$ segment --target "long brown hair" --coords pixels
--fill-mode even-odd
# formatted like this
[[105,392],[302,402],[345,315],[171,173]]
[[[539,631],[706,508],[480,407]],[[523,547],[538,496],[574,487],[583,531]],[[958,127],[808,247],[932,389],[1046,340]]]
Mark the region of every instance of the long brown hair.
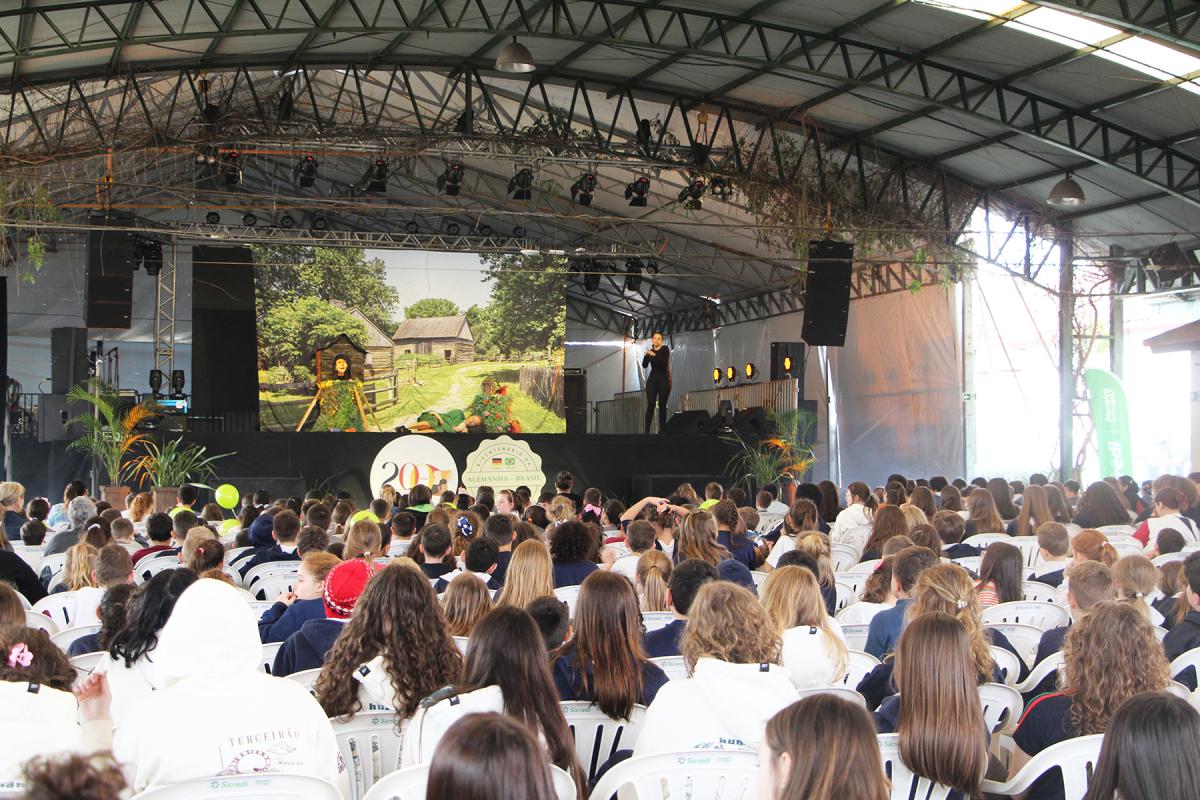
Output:
[[1159,572],[1150,559],[1141,555],[1129,555],[1119,559],[1112,568],[1112,573],[1116,586],[1118,599],[1134,607],[1147,620],[1151,619],[1150,607],[1146,598],[1157,589]]
[[642,600],[643,610],[649,612],[670,611],[667,601],[667,593],[673,566],[671,560],[661,551],[651,548],[639,558],[636,567],[637,582],[643,587]]
[[343,552],[343,559],[347,561],[357,558],[371,558],[384,555],[382,545],[382,537],[379,524],[366,519],[360,519],[352,524],[345,538],[345,546]]
[[987,481],[987,489],[992,496],[998,514],[1005,520],[1015,519],[1019,515],[1013,499],[1012,486],[1002,478],[996,477]]
[[1060,673],[1061,684],[1072,697],[1068,717],[1078,736],[1103,733],[1113,713],[1124,701],[1141,692],[1165,690],[1171,681],[1168,661],[1150,623],[1132,606],[1113,601],[1098,603],[1084,618],[1069,628],[1063,646],[1064,668]]
[[764,608],[747,589],[727,581],[709,581],[701,586],[688,612],[688,620],[681,642],[681,652],[689,673],[693,671],[698,659],[707,657],[738,664],[779,663],[781,654],[781,637]]
[[979,586],[992,582],[1000,602],[1010,602],[1021,601],[1023,594],[1023,556],[1019,548],[1006,542],[995,542],[984,551],[979,568]]
[[832,625],[817,581],[810,570],[796,565],[786,565],[770,572],[763,588],[762,604],[780,634],[788,629],[803,626],[815,627],[822,631],[835,656],[835,675],[841,676],[845,674],[847,655],[846,645]]
[[908,529],[907,521],[903,513],[897,505],[884,505],[875,512],[872,522],[871,532],[864,546],[864,552],[871,551],[882,551],[883,545],[896,536],[907,535]]
[[429,581],[422,573],[394,564],[385,568],[369,580],[355,606],[352,616],[330,651],[314,688],[315,695],[328,717],[346,717],[362,709],[353,673],[360,665],[382,655],[395,692],[394,705],[400,719],[407,719],[415,713],[421,700],[438,689],[457,680],[462,668],[462,657],[448,630],[445,616]]
[[467,714],[451,725],[439,741],[431,763],[425,796],[431,800],[507,800],[511,798],[522,800],[557,800],[552,777],[541,742],[523,724],[503,714]]
[[767,724],[764,740],[772,755],[789,754],[792,766],[778,796],[778,800],[889,800],[890,788],[883,770],[874,723],[862,706],[828,694],[817,694],[793,703],[774,715]]
[[1037,485],[1029,485],[1022,495],[1022,504],[1016,520],[1016,534],[1020,536],[1034,535],[1039,524],[1055,521],[1048,502],[1046,489]]
[[677,564],[685,560],[693,559],[700,560],[715,566],[722,561],[730,558],[728,551],[717,543],[717,526],[714,517],[706,511],[696,511],[684,518],[675,533],[673,560]]
[[530,539],[522,542],[514,549],[505,578],[505,582],[497,601],[497,605],[507,605],[523,608],[539,597],[554,595],[553,563],[548,547],[539,540]]
[[919,486],[913,492],[908,500],[910,504],[920,509],[925,515],[927,519],[931,519],[937,512],[937,508],[934,501],[932,490],[927,487]]
[[865,508],[872,513],[878,508],[878,503],[870,487],[865,482],[857,481],[849,484],[847,488],[852,500],[860,500]]
[[980,617],[980,609],[973,582],[966,570],[957,564],[939,563],[922,571],[911,591],[912,601],[906,611],[906,618],[910,623],[926,613],[945,613],[957,619],[968,635],[978,684],[992,681],[995,661],[992,654],[990,641],[984,632]]
[[574,637],[560,650],[559,659],[574,653],[580,669],[583,694],[593,696],[595,704],[608,716],[614,719],[629,719],[643,689],[642,669],[646,658],[642,647],[641,620],[637,598],[632,586],[624,576],[606,571],[596,571],[589,575],[581,585],[574,616]]
[[912,771],[939,784],[960,790],[970,797],[977,796],[987,759],[987,737],[979,698],[970,637],[962,624],[952,616],[939,612],[930,612],[910,621],[901,635],[895,652],[893,679],[900,695],[900,707],[898,731],[901,759]]
[[1129,514],[1122,501],[1122,495],[1109,484],[1104,481],[1095,481],[1086,488],[1080,498],[1077,515],[1087,513],[1089,523],[1098,527],[1108,525],[1128,525],[1130,521]]
[[804,531],[818,530],[818,508],[812,501],[805,498],[801,498],[793,503],[783,521],[782,533],[793,537]]
[[968,521],[975,524],[975,533],[1005,533],[1003,521],[997,510],[992,493],[982,488],[976,488],[971,491],[967,498]]
[[448,630],[451,636],[469,637],[471,632],[480,619],[494,608],[491,593],[477,576],[469,573],[461,573],[449,582],[443,598]]
[[1043,489],[1052,521],[1065,524],[1071,522],[1071,513],[1061,488],[1055,484],[1047,484]]
[[964,510],[962,500],[962,496],[958,488],[952,485],[948,485],[943,487],[939,494],[941,511],[951,511],[958,512]]

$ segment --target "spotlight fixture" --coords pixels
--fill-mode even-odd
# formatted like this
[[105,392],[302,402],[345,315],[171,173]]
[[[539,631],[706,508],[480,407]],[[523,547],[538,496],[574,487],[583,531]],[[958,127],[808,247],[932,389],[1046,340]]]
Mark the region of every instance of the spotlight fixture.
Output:
[[451,236],[457,236],[461,233],[461,228],[459,224],[455,222],[449,222],[446,226],[446,233]]
[[532,199],[533,172],[531,167],[526,166],[519,169],[508,182],[507,191],[511,198],[518,201],[528,201]]
[[709,190],[710,194],[718,199],[723,201],[728,199],[732,192],[732,188],[727,179],[721,176],[713,177]]
[[315,231],[325,231],[328,227],[328,221],[322,216],[316,216],[312,218],[310,225],[311,229]]
[[525,73],[532,72],[537,68],[531,52],[514,37],[513,41],[505,44],[498,55],[495,64],[496,69],[504,72]]
[[159,398],[164,379],[164,375],[161,369],[153,369],[148,373],[149,385],[152,394],[155,399]]
[[149,277],[154,277],[160,274],[163,264],[163,247],[162,242],[157,240],[144,239],[137,241],[136,246],[137,257]]
[[486,238],[491,237],[494,232],[491,226],[486,224],[482,224],[477,227],[475,233],[479,236]]
[[650,179],[646,176],[641,176],[627,185],[624,194],[625,198],[629,201],[629,206],[634,207],[646,207],[647,203],[647,196],[650,186]]
[[583,277],[584,288],[586,292],[593,293],[599,290],[600,282],[600,278],[601,264],[591,259],[587,259],[584,263],[584,267],[585,271]]
[[368,176],[367,191],[375,193],[386,193],[389,170],[386,160],[382,159],[376,159],[368,170],[367,178]]
[[182,399],[184,396],[183,391],[186,383],[184,371],[178,369],[172,371],[171,376],[170,383],[172,391],[170,395],[171,399]]
[[316,158],[310,155],[305,155],[297,164],[295,168],[296,177],[298,184],[302,187],[308,188],[314,186],[319,164]]
[[680,190],[677,197],[678,201],[683,203],[683,207],[687,210],[698,210],[702,209],[702,198],[706,190],[706,182],[702,176],[692,176],[687,185]]
[[791,355],[785,355],[782,362],[783,370],[786,373],[791,374],[793,367],[793,361]]
[[754,380],[757,372],[755,365],[751,362],[747,362],[744,367],[744,375],[747,380]]
[[1073,179],[1069,172],[1064,178],[1056,183],[1051,189],[1047,198],[1048,204],[1057,208],[1068,209],[1078,208],[1084,204],[1086,200],[1082,187]]
[[722,370],[718,367],[714,367],[712,372],[713,376],[713,380],[714,384],[720,384],[722,377]]
[[278,224],[281,229],[292,229],[295,225],[295,220],[289,213],[284,213],[279,219]]
[[227,185],[236,185],[240,183],[242,179],[242,167],[239,153],[234,151],[223,154],[222,161],[222,171]]
[[513,237],[519,239],[525,238],[526,234],[526,230],[524,226],[516,226],[513,230]]
[[440,191],[444,191],[447,196],[458,196],[461,190],[461,186],[464,175],[464,164],[460,161],[454,161],[448,163],[442,175],[437,178],[437,185]]
[[624,290],[627,292],[639,293],[642,283],[642,275],[643,265],[640,259],[634,258],[628,258],[625,262],[625,271]]
[[646,268],[647,272],[651,275],[658,275],[660,271],[659,266],[656,261],[646,261]]
[[578,202],[580,206],[590,207],[592,204],[597,183],[596,175],[589,171],[582,174],[571,187],[572,202]]
[[220,214],[215,211],[211,211],[206,214],[205,219],[206,224],[212,225],[216,225],[220,224]]
[[244,227],[255,227],[258,222],[257,216],[252,213],[246,212],[242,218],[242,223]]
[[737,374],[737,370],[732,366],[727,366],[725,374],[726,380],[731,383],[735,381]]
[[411,220],[405,224],[404,229],[406,233],[411,235],[419,232],[419,226],[415,220]]

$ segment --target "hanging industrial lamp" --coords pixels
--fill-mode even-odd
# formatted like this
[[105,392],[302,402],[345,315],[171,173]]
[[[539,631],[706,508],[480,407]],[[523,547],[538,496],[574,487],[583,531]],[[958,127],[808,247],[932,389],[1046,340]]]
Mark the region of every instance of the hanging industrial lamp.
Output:
[[497,57],[495,64],[496,69],[507,72],[522,73],[532,72],[537,68],[532,55],[528,49],[514,38],[513,41],[504,45]]
[[1086,200],[1082,187],[1069,174],[1055,184],[1050,191],[1046,201],[1056,208],[1070,209],[1082,206]]

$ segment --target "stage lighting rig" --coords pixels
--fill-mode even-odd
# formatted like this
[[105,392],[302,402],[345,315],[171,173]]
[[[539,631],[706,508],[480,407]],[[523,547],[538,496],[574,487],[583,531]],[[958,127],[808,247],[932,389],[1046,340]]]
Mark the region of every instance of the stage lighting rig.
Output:
[[647,196],[650,186],[650,179],[646,176],[642,176],[626,185],[624,195],[631,207],[647,207]]
[[154,398],[157,399],[161,397],[161,390],[163,385],[164,377],[162,370],[158,369],[152,369],[149,373],[149,387]]
[[185,396],[183,392],[186,382],[184,370],[177,369],[172,371],[170,381],[171,391],[170,399],[183,399]]
[[601,263],[591,259],[582,259],[583,275],[583,283],[585,291],[590,294],[599,290],[602,266]]
[[316,158],[310,155],[305,155],[297,164],[295,168],[295,173],[298,184],[302,187],[309,188],[314,185],[317,174],[319,164]]
[[206,214],[205,219],[206,224],[211,225],[219,225],[221,221],[219,212],[211,211]]
[[135,245],[135,252],[136,256],[135,267],[139,261],[148,276],[155,277],[160,273],[163,265],[163,246],[161,241],[149,239],[137,239]]
[[368,169],[367,178],[367,191],[374,193],[383,193],[387,191],[387,183],[389,175],[389,168],[385,159],[376,159]]
[[724,201],[728,199],[732,193],[732,188],[727,179],[721,176],[718,176],[713,178],[709,188],[709,193],[719,200]]
[[722,370],[718,367],[714,367],[712,373],[713,377],[713,381],[715,385],[719,385],[722,379]]
[[311,221],[310,226],[312,231],[325,231],[328,227],[328,222],[324,216],[314,216]]
[[292,229],[295,225],[295,219],[289,213],[285,213],[279,218],[278,223],[279,227],[283,229]]
[[755,365],[751,362],[747,362],[744,367],[744,373],[745,377],[748,381],[752,381],[755,379],[757,372]]
[[488,238],[492,236],[494,232],[491,226],[486,224],[482,224],[477,227],[475,231],[476,235],[486,238]]
[[653,260],[645,262],[646,269],[649,275],[658,275],[660,271],[660,268],[656,261]]
[[241,182],[243,175],[239,152],[234,151],[223,154],[222,161],[222,171],[226,185],[237,185]]
[[624,290],[628,292],[636,293],[641,290],[643,265],[640,259],[634,258],[628,258],[625,262],[625,271]]
[[528,201],[532,200],[533,171],[531,167],[526,166],[519,169],[513,176],[508,183],[507,188],[507,193],[513,199],[519,201]]
[[242,223],[244,227],[252,228],[256,226],[258,222],[257,216],[255,214],[247,212],[242,216]]
[[572,200],[582,206],[587,207],[591,207],[594,197],[594,193],[597,186],[597,179],[595,173],[589,171],[582,174],[571,187]]
[[731,366],[727,366],[725,375],[726,379],[729,383],[733,383],[736,379],[737,375],[737,371],[735,367]]
[[461,232],[461,226],[456,222],[453,221],[446,224],[446,233],[451,236],[458,236]]
[[683,203],[684,208],[688,210],[698,210],[702,209],[702,199],[707,187],[703,176],[694,176],[689,179],[688,184],[680,190],[677,198],[679,202]]
[[448,162],[443,173],[438,177],[437,182],[438,189],[445,192],[447,196],[458,196],[461,190],[461,186],[465,171],[463,163],[459,161]]
[[412,235],[419,233],[419,225],[415,220],[411,220],[405,224],[404,229],[407,234]]

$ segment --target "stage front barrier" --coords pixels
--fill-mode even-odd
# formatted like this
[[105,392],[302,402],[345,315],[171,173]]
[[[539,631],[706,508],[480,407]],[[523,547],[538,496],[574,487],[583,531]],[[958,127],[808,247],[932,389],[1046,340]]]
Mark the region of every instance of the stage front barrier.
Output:
[[616,393],[612,400],[594,402],[594,421],[592,433],[607,434],[629,434],[642,433],[644,429],[644,416],[646,404],[644,392],[640,391]]
[[687,392],[682,396],[680,408],[681,411],[703,410],[715,415],[721,400],[731,400],[735,411],[762,406],[765,411],[778,413],[794,411],[798,408],[799,393],[800,387],[798,378],[789,378],[780,380]]

